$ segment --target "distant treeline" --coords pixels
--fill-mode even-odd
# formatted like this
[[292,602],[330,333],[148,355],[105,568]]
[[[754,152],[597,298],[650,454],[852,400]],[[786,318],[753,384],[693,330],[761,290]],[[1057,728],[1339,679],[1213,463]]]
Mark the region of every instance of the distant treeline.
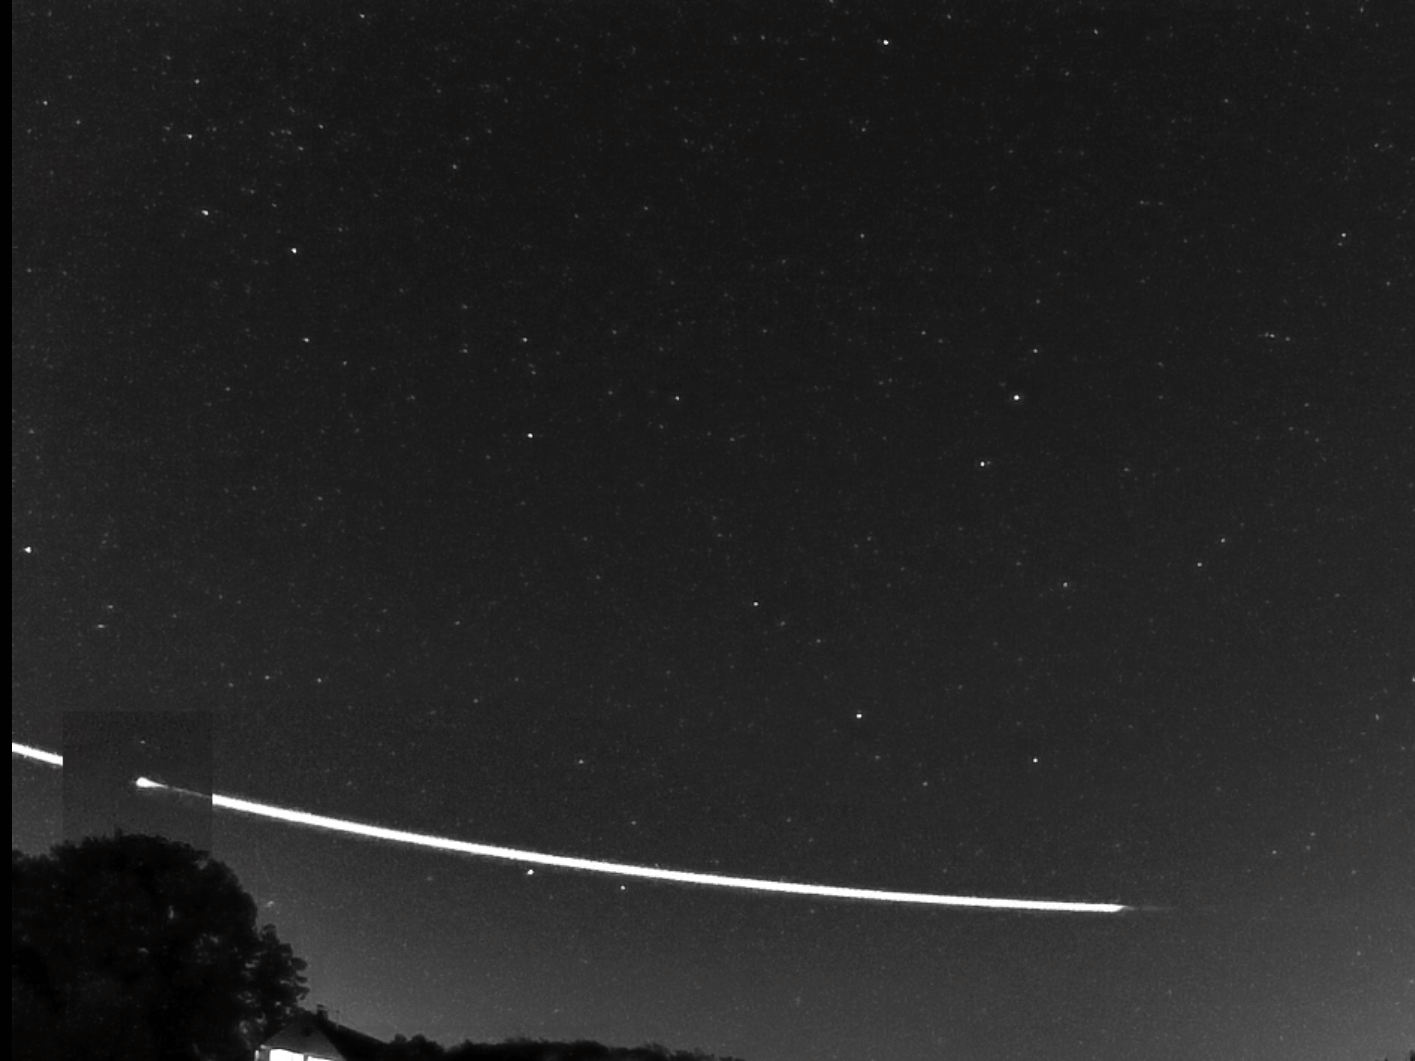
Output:
[[[298,1014],[307,989],[304,963],[269,925],[259,926],[257,905],[228,866],[187,845],[156,836],[118,833],[55,846],[48,854],[31,856],[12,848],[12,1056],[19,1061],[175,1061],[194,1057],[243,1061]],[[360,1061],[739,1061],[695,1051],[674,1051],[657,1044],[621,1049],[590,1041],[559,1043],[518,1038],[498,1044],[465,1043],[448,1048],[419,1036],[386,1044],[343,1028],[353,1039],[347,1055]]]
[[419,1035],[410,1039],[400,1036],[385,1047],[380,1056],[388,1061],[742,1061],[732,1057],[719,1057],[700,1051],[675,1051],[654,1042],[633,1048],[613,1047],[594,1041],[556,1042],[518,1038],[497,1044],[464,1043],[453,1047],[444,1047]]

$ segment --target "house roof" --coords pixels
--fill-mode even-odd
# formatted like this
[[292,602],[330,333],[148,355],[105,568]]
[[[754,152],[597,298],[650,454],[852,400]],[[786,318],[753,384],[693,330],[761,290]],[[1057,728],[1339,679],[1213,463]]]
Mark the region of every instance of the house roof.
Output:
[[277,1048],[329,1058],[333,1061],[375,1061],[385,1046],[380,1040],[337,1024],[328,1018],[323,1012],[313,1013],[302,1010],[273,1036],[263,1043],[264,1047]]

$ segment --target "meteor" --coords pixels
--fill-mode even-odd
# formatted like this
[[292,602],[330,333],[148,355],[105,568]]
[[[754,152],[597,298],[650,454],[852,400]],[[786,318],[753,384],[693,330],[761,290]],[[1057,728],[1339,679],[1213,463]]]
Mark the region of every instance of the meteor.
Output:
[[62,767],[63,761],[62,756],[18,743],[12,742],[12,754],[27,758],[49,765]]
[[[1000,898],[908,892],[801,883],[675,870],[528,851],[394,829],[300,811],[218,794],[208,796],[139,776],[133,783],[140,789],[171,792],[206,799],[216,808],[331,832],[504,861],[617,876],[759,892],[907,904],[1056,913],[1125,913],[1133,908],[1120,904]],[[12,743],[12,753],[62,767],[62,757]]]

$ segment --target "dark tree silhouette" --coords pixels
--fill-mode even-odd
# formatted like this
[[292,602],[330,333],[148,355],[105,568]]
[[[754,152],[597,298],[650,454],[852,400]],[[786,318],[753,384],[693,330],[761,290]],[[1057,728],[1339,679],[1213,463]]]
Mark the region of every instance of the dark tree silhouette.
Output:
[[153,836],[120,834],[56,846],[49,854],[31,857],[12,849],[12,1048],[18,1061],[82,1057],[89,1061],[223,1061],[249,1057],[254,1044],[289,1018],[306,992],[302,962],[269,926],[256,928],[257,907],[228,867],[188,845]]
[[446,1055],[446,1051],[441,1045],[431,1041],[419,1034],[410,1039],[400,1034],[392,1042],[388,1044],[380,1056],[388,1061],[441,1061]]

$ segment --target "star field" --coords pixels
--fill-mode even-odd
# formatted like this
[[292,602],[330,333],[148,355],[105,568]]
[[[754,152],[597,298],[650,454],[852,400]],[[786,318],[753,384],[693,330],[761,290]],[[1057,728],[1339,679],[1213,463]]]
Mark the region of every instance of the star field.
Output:
[[[1124,4],[506,3],[17,6],[13,12],[12,729],[16,741],[58,751],[65,711],[210,711],[217,791],[409,831],[635,865],[866,888],[1082,900],[1165,908],[1105,923],[745,896],[469,861],[216,815],[213,842],[310,967],[312,995],[370,1034],[492,1041],[515,1034],[700,1048],[753,1061],[994,1056],[1368,1059],[1411,1046],[1411,800],[1415,455],[1408,62],[1415,32],[1397,4]],[[15,762],[14,843],[36,851],[60,838],[58,775]]]

